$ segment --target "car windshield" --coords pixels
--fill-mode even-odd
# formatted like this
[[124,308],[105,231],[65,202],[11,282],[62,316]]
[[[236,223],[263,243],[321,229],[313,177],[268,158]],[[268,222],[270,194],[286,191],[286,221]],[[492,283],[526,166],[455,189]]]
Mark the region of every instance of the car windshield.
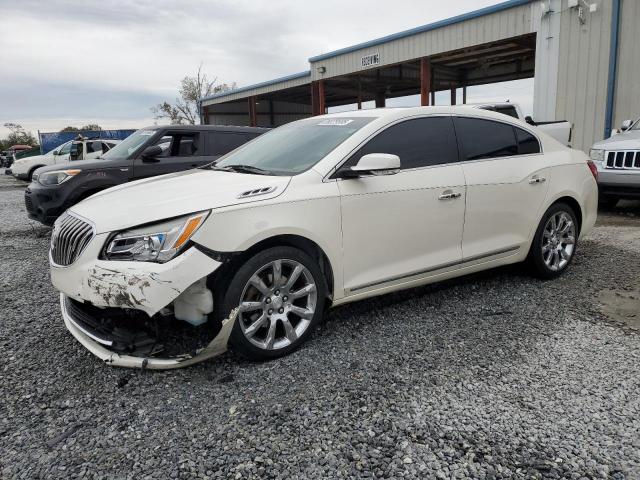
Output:
[[630,130],[640,130],[640,119],[639,119],[634,122],[634,123],[630,128]]
[[156,133],[156,130],[142,129],[135,132],[129,136],[123,141],[114,146],[114,147],[100,157],[102,159],[110,160],[111,159],[118,159],[129,158],[134,153],[152,136]]
[[313,166],[353,134],[373,119],[360,117],[351,118],[345,117],[316,117],[286,124],[258,137],[254,140],[226,155],[211,168],[235,170],[250,173],[259,173],[277,175],[294,175],[307,170]]

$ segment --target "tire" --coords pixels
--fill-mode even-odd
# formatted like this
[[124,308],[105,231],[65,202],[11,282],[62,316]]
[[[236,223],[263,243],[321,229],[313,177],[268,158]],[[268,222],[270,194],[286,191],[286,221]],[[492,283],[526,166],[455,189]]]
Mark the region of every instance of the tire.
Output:
[[32,168],[28,173],[27,180],[28,182],[32,182],[33,179],[32,178],[35,171],[36,170],[41,167],[42,167],[42,165],[38,165],[38,166]]
[[607,209],[611,209],[615,208],[618,203],[620,199],[617,197],[612,196],[608,195],[600,195],[599,198],[599,206],[602,208]]
[[[569,266],[574,258],[577,246],[579,227],[574,209],[565,203],[556,203],[545,212],[536,231],[527,259],[535,275],[544,279],[552,279],[561,275]],[[552,219],[556,222],[555,229]]]
[[[291,353],[302,345],[322,319],[327,291],[326,282],[318,264],[311,256],[296,248],[285,246],[279,246],[266,249],[252,256],[236,269],[216,312],[216,317],[221,320],[227,316],[232,309],[244,304],[239,311],[230,338],[231,344],[240,355],[253,360],[266,360],[280,357]],[[281,281],[274,283],[275,272],[279,268]]]

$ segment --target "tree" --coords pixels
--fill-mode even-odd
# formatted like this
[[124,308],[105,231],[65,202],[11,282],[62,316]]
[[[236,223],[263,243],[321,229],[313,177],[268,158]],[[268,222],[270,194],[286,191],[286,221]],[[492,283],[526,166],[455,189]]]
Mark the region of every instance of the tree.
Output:
[[2,142],[2,148],[5,149],[17,144],[32,145],[37,145],[37,140],[31,132],[25,131],[22,125],[14,123],[4,123],[4,127],[10,131],[8,135]]
[[61,130],[61,132],[70,132],[91,131],[100,131],[103,129],[97,124],[89,124],[79,128],[71,126],[68,126]]
[[179,90],[180,98],[176,98],[174,105],[165,101],[151,108],[155,119],[168,119],[171,124],[196,124],[199,120],[199,100],[204,97],[217,93],[230,90],[236,88],[235,81],[230,85],[225,83],[216,85],[217,77],[210,81],[205,73],[202,72],[202,63],[198,68],[195,76],[185,76],[181,81]]

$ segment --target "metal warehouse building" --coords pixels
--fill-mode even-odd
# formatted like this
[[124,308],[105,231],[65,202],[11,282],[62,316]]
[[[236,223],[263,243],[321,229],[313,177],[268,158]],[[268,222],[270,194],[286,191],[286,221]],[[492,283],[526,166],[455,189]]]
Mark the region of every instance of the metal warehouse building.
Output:
[[[640,116],[640,49],[635,46],[640,22],[640,0],[510,0],[489,7],[310,58],[308,71],[210,96],[201,100],[201,115],[204,123],[217,124],[276,126],[298,119],[326,112],[329,107],[353,104],[360,108],[364,101],[375,101],[376,106],[385,106],[386,99],[419,94],[422,105],[433,104],[435,91],[451,90],[451,103],[466,103],[466,87],[518,79],[534,77],[534,118],[542,120],[566,119],[574,124],[573,147],[586,150],[624,120]],[[462,98],[456,98],[456,88],[462,88]]]

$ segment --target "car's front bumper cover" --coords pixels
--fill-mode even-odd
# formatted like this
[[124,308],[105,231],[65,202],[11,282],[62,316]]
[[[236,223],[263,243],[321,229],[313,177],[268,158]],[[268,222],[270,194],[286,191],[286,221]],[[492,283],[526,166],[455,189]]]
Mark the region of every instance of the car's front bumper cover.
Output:
[[111,261],[99,259],[101,250],[110,235],[106,233],[95,235],[77,260],[69,266],[61,266],[51,265],[51,280],[57,290],[78,301],[87,302],[99,307],[129,308],[143,311],[151,317],[167,306],[191,285],[215,271],[221,264],[193,246],[167,263],[140,262],[132,261]]
[[60,297],[61,310],[66,327],[77,340],[94,355],[109,365],[131,368],[152,369],[171,369],[185,367],[218,356],[226,351],[229,337],[234,325],[237,314],[237,309],[232,311],[226,319],[222,321],[222,326],[216,337],[207,345],[193,354],[185,354],[178,357],[169,358],[147,357],[142,357],[117,353],[111,350],[98,338],[83,328],[81,324],[76,322],[67,309],[65,295],[61,292]]

